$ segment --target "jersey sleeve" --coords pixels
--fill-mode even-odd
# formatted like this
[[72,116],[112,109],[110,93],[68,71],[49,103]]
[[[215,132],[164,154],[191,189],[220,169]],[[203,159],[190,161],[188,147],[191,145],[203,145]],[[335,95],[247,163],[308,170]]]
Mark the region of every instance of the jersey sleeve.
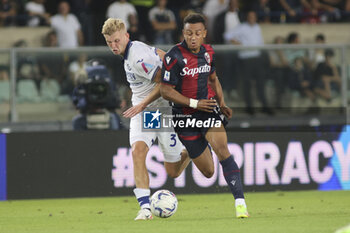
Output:
[[144,51],[138,51],[138,52],[134,58],[133,64],[135,69],[135,73],[138,75],[143,77],[149,80],[153,80],[158,70],[160,70],[162,65],[162,62],[159,56],[156,51],[156,48],[152,47],[147,47],[149,48],[144,49]]
[[212,54],[212,58],[211,67],[210,74],[212,74],[216,71],[215,58],[216,56],[214,50]]
[[163,60],[162,75],[162,83],[167,84],[172,86],[176,86],[180,78],[180,68],[178,63],[178,59],[176,58],[176,54],[170,52],[169,52],[165,55]]

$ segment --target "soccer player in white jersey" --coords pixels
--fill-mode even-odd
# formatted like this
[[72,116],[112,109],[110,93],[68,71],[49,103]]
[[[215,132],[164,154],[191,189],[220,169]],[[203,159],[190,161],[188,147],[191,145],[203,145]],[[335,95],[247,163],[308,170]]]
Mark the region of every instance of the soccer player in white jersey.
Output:
[[175,178],[179,176],[190,161],[187,151],[182,149],[183,147],[175,132],[142,132],[141,112],[148,106],[164,107],[169,105],[167,101],[160,97],[160,86],[162,62],[165,52],[161,50],[147,45],[138,41],[131,41],[125,27],[125,23],[120,19],[110,18],[105,21],[102,29],[102,33],[108,46],[115,55],[121,55],[124,59],[124,67],[129,84],[132,91],[132,107],[124,112],[122,116],[131,118],[130,125],[130,134],[129,138],[132,151],[135,185],[134,193],[138,201],[141,208],[134,220],[143,220],[152,219],[149,200],[150,193],[149,184],[149,177],[145,162],[148,151],[153,141],[157,138],[164,155],[164,165],[169,176]]

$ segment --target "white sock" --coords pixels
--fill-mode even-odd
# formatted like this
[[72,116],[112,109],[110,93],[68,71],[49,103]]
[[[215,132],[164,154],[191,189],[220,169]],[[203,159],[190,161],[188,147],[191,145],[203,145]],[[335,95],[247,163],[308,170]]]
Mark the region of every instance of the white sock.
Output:
[[246,206],[245,199],[241,198],[237,198],[235,201],[235,207],[239,206],[237,205],[242,205]]
[[139,204],[141,208],[141,209],[150,208],[149,198],[150,194],[150,189],[146,189],[136,188],[133,190],[137,200],[138,200]]

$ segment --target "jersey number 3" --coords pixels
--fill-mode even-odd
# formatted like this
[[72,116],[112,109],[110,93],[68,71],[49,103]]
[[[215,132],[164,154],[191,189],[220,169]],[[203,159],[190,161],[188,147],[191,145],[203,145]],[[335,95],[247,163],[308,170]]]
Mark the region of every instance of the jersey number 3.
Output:
[[176,134],[172,134],[170,136],[172,137],[169,139],[173,141],[173,143],[169,145],[172,147],[174,147],[176,144]]

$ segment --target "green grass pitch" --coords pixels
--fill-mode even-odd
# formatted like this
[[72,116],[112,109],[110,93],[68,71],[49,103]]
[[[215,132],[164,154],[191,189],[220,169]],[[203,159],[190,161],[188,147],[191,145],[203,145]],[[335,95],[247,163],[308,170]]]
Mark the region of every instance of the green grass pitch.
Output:
[[246,199],[251,218],[247,219],[236,219],[234,214],[233,197],[229,194],[177,195],[179,202],[178,209],[174,216],[167,219],[155,218],[151,221],[133,221],[138,209],[138,205],[134,197],[92,198],[56,199],[37,200],[0,201],[0,233],[134,233],[143,232],[155,233],[159,232],[166,233],[217,233],[235,232],[240,233],[266,232],[286,233],[290,232],[301,233],[313,233],[332,232],[350,223],[350,191],[293,191],[281,192],[246,193]]

